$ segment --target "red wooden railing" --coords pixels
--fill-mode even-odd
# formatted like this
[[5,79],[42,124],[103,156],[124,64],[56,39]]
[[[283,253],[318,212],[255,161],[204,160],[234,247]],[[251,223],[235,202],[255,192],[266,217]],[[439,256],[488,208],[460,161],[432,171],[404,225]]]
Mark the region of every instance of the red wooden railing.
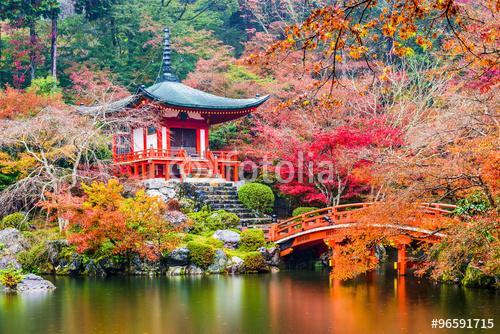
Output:
[[[308,212],[271,225],[269,231],[269,240],[275,242],[287,237],[309,230],[337,224],[354,223],[356,218],[354,215],[372,205],[381,203],[354,203],[324,208]],[[437,215],[450,214],[456,206],[451,204],[431,203],[418,203],[417,207],[426,213]]]
[[[166,166],[173,164],[178,164],[181,169],[181,177],[183,178],[193,173],[193,166],[196,167],[196,164],[201,164],[209,169],[211,175],[221,175],[230,181],[230,175],[225,175],[225,166],[233,167],[237,171],[239,161],[237,151],[212,151],[208,150],[192,156],[183,148],[177,149],[158,149],[152,148],[146,150],[120,154],[113,151],[113,159],[114,163],[120,165],[122,169],[126,169],[126,166],[138,163],[141,164],[163,164]],[[237,180],[236,173],[233,176],[234,180]],[[146,175],[148,178],[150,175]]]
[[235,151],[210,151],[219,161],[223,160],[224,161],[239,161],[238,158],[238,156],[239,152]]
[[[189,156],[184,149],[157,149],[151,148],[151,149],[121,154],[117,153],[113,153],[113,158],[114,162],[118,163],[123,162],[131,162],[139,160],[152,159],[174,159],[180,157],[180,152],[183,151]],[[209,159],[209,155],[213,156],[213,158],[219,161],[238,161],[238,152],[234,151],[212,151],[208,150],[205,152],[198,152],[198,156],[202,159]]]
[[130,162],[151,159],[174,160],[178,160],[181,156],[179,155],[181,151],[180,149],[175,150],[157,149],[152,149],[145,150],[122,154],[113,154],[113,159],[115,163]]
[[206,154],[207,159],[212,170],[212,174],[215,175],[219,175],[219,171],[218,160],[217,158],[212,151],[207,151]]

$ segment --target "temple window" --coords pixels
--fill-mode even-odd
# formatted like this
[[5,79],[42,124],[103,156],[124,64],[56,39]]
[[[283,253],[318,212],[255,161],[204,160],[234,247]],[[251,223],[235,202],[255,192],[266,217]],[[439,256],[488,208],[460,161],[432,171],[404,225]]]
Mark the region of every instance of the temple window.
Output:
[[156,127],[154,126],[148,126],[147,129],[147,135],[152,135],[156,134]]

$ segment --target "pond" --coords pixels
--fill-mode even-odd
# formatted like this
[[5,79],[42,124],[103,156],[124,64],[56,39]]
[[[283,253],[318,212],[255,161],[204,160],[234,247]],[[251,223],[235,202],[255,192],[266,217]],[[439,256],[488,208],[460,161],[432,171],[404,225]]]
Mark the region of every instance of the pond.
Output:
[[[53,293],[21,295],[0,294],[0,333],[62,333],[66,334],[101,333],[331,333],[460,333],[460,330],[431,329],[431,321],[435,318],[499,318],[499,293],[491,290],[473,289],[434,283],[412,277],[397,279],[392,271],[382,269],[346,283],[330,280],[328,272],[298,271],[264,275],[156,278],[134,277],[114,277],[103,279],[75,278],[50,278],[58,288]],[[471,333],[470,329],[461,331]]]

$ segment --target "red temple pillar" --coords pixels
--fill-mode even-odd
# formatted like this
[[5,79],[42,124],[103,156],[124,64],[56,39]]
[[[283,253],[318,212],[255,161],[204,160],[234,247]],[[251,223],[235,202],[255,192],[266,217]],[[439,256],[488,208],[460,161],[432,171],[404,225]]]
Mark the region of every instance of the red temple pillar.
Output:
[[237,173],[239,173],[238,166],[237,164],[234,164],[234,172],[233,170],[234,176],[234,182],[237,182],[239,178],[239,174]]
[[222,164],[221,167],[221,177],[225,179],[226,179],[226,169],[225,164]]
[[164,171],[165,180],[169,180],[170,176],[170,166],[168,162],[166,163],[165,164]]
[[149,178],[155,178],[155,164],[153,160],[149,166],[150,170],[149,171]]

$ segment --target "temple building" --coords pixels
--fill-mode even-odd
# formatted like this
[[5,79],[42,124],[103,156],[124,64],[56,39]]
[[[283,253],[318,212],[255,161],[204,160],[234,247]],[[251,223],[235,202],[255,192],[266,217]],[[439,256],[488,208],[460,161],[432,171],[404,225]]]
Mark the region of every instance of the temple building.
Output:
[[210,126],[240,118],[252,112],[267,100],[269,96],[240,99],[227,98],[210,94],[182,84],[171,70],[171,51],[169,29],[166,28],[161,74],[153,85],[148,87],[141,86],[134,97],[127,102],[126,108],[138,108],[149,107],[156,112],[161,113],[161,121],[157,124],[152,124],[148,126],[132,127],[126,132],[115,134],[113,140],[113,159],[120,173],[142,178],[162,178],[167,179],[176,178],[187,180],[194,178],[219,178],[238,182],[238,167],[240,163],[237,152],[210,150],[209,136]]

